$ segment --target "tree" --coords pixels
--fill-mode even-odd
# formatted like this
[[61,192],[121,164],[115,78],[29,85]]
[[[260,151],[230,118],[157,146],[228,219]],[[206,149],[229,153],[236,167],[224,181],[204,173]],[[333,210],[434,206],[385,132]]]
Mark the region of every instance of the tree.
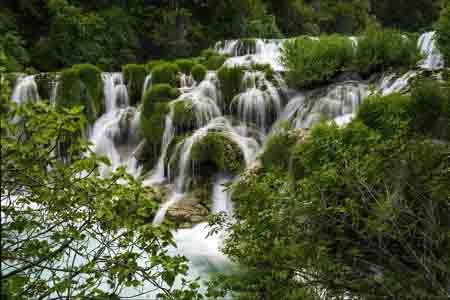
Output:
[[57,109],[43,102],[31,103],[19,107],[9,102],[7,85],[1,80],[1,205],[2,209],[1,256],[2,265],[1,278],[1,297],[11,299],[65,299],[69,298],[116,299],[122,294],[159,293],[163,299],[198,299],[197,283],[184,281],[179,289],[174,288],[175,277],[187,274],[187,266],[185,257],[168,255],[168,247],[174,245],[170,226],[152,227],[151,222],[158,206],[153,191],[142,186],[122,169],[111,174],[109,178],[99,178],[99,167],[110,164],[105,157],[96,157],[89,149],[89,144],[79,136],[86,122],[80,107]]

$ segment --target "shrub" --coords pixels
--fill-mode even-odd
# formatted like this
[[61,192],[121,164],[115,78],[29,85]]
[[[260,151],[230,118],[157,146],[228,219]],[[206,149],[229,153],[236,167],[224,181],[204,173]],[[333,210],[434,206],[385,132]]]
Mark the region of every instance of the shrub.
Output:
[[382,29],[375,27],[369,27],[364,33],[359,40],[354,65],[355,70],[365,75],[368,75],[372,73],[382,71],[389,67],[414,66],[420,58],[420,54],[417,45],[416,40],[408,37],[397,31],[389,29]]
[[390,136],[397,133],[404,133],[409,132],[411,123],[413,117],[411,113],[413,102],[410,96],[406,96],[399,94],[394,94],[387,96],[380,96],[378,95],[367,97],[360,106],[358,111],[357,118],[370,128],[379,130],[383,134],[386,136]]
[[275,74],[270,64],[252,64],[251,67],[252,70],[264,72],[265,74],[266,79],[271,80],[273,79]]
[[244,75],[244,68],[240,67],[224,67],[226,66],[220,68],[218,72],[218,76],[220,83],[220,88],[226,105],[229,105],[233,99],[233,97],[239,93],[241,89],[241,85],[242,79]]
[[180,71],[179,67],[175,64],[171,63],[164,63],[158,65],[153,68],[152,75],[152,80],[153,84],[169,84],[173,86],[177,86],[178,81],[177,80],[177,76]]
[[193,60],[189,59],[179,59],[175,61],[175,63],[179,68],[182,73],[186,74],[190,74],[191,72],[191,70],[195,64],[195,63]]
[[192,68],[191,73],[194,79],[197,83],[201,82],[205,77],[207,72],[207,68],[203,65],[201,64],[197,64]]
[[328,36],[326,37],[321,37],[320,40],[314,40],[308,37],[301,37],[287,43],[283,49],[282,58],[283,64],[287,67],[287,71],[286,75],[288,83],[299,88],[309,87],[327,82],[334,78],[337,74],[350,65],[353,57],[353,51],[351,42],[348,38],[336,36]]
[[429,79],[420,79],[414,86],[411,93],[412,101],[411,113],[414,118],[413,126],[419,133],[430,134],[437,138],[449,138],[449,116],[448,111],[450,95],[439,82]]
[[286,170],[289,166],[289,162],[291,158],[291,153],[290,149],[294,144],[302,139],[302,135],[300,132],[284,130],[282,130],[269,137],[264,147],[264,151],[261,155],[261,160],[263,165],[268,168],[280,168]]
[[442,10],[441,15],[438,21],[435,26],[436,27],[437,37],[438,46],[440,50],[444,57],[444,59],[447,65],[450,65],[450,4],[446,4],[448,5]]
[[241,171],[242,171],[245,166],[243,154],[237,144],[222,133],[214,132],[208,134],[204,137],[191,148],[190,159],[193,163],[200,176],[210,176],[215,174],[218,172],[223,172],[232,174],[236,174]]
[[81,65],[76,65],[69,69],[63,71],[60,78],[60,82],[55,103],[60,106],[69,107],[80,105],[84,106],[86,117],[92,124],[103,111],[103,84],[100,70],[94,66],[86,64]]
[[128,64],[123,67],[124,80],[127,85],[129,93],[130,100],[130,104],[135,105],[141,101],[142,93],[143,86],[147,75],[147,70],[145,65]]

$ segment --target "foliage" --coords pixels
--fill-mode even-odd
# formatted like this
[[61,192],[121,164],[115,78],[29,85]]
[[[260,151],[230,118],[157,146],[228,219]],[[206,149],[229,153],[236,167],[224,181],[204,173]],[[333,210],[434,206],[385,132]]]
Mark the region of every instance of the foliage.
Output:
[[333,35],[331,36],[324,36],[317,40],[307,37],[301,37],[287,43],[283,50],[282,61],[288,70],[286,76],[288,83],[300,88],[310,87],[319,84],[328,82],[345,69],[351,64],[353,56],[352,44],[348,38]]
[[[176,275],[186,275],[187,269],[186,259],[178,256],[169,256],[167,252],[169,245],[174,245],[171,228],[164,225],[157,227],[149,225],[158,207],[154,192],[148,188],[144,188],[121,168],[107,178],[99,178],[99,168],[110,163],[106,158],[97,156],[89,151],[89,144],[75,135],[86,125],[81,107],[59,109],[40,102],[19,107],[9,102],[6,92],[2,89],[1,98],[1,126],[1,178],[2,236],[1,250],[2,271],[1,275],[2,299],[32,299],[58,297],[69,298],[116,299],[125,288],[136,288],[136,294],[147,293],[151,290],[165,299],[197,299],[197,284],[188,282],[183,290],[174,290],[173,285]],[[58,151],[60,144],[71,145],[66,149],[64,160]],[[18,123],[14,119],[23,120]]]
[[301,132],[289,131],[283,128],[269,137],[265,145],[263,153],[261,155],[261,159],[263,166],[271,169],[278,168],[288,170],[291,157],[291,153],[290,148],[302,138]]
[[102,112],[103,108],[103,85],[101,77],[101,71],[94,66],[86,64],[81,65],[75,65],[70,69],[65,70],[61,73],[59,86],[56,98],[56,105],[64,107],[84,106],[84,112],[89,122],[93,123]]
[[216,54],[218,55],[216,55],[210,56],[205,62],[205,66],[206,66],[208,70],[217,70],[221,67],[222,67],[228,56]]
[[203,65],[201,64],[197,64],[192,67],[191,73],[194,79],[197,83],[200,83],[205,77],[207,72],[207,68]]
[[357,298],[444,298],[448,295],[449,273],[449,196],[448,146],[425,139],[418,139],[396,133],[383,137],[376,131],[357,121],[342,129],[332,125],[320,124],[312,130],[309,137],[292,148],[295,182],[288,180],[286,173],[276,169],[258,168],[247,171],[232,188],[236,222],[228,226],[229,234],[224,247],[225,253],[238,263],[240,272],[221,276],[211,284],[211,295],[219,298],[230,292],[236,293],[236,299],[319,299],[349,296]]
[[124,80],[127,85],[129,93],[130,101],[130,105],[135,105],[141,101],[142,91],[147,73],[147,69],[145,65],[128,64],[124,66],[122,70],[124,78]]
[[206,135],[199,141],[192,146],[190,155],[190,159],[195,167],[196,173],[200,176],[208,177],[218,173],[238,174],[238,172],[242,171],[245,166],[243,154],[238,145],[224,134],[217,132],[211,132]]
[[10,11],[6,13],[0,13],[0,53],[3,53],[6,57],[6,58],[3,64],[6,72],[18,72],[23,70],[23,68],[29,65],[30,58],[27,50],[25,46],[25,41],[18,31],[16,20],[11,14]]
[[435,25],[437,34],[437,41],[439,49],[443,55],[447,65],[450,65],[450,4],[448,4],[442,9],[440,17],[438,21]]
[[241,84],[243,76],[245,71],[242,67],[228,67],[224,66],[219,69],[217,74],[220,82],[220,88],[226,105],[230,104],[233,99],[233,97],[237,95],[241,90]]
[[162,64],[166,62],[163,60],[152,60],[148,62],[147,61],[146,68],[148,73],[151,73],[153,70],[153,68],[160,64]]
[[385,69],[393,67],[410,67],[415,65],[418,61],[420,56],[416,40],[406,36],[397,31],[388,29],[382,29],[375,27],[370,27],[363,33],[358,42],[354,66],[355,70],[366,75],[376,72],[384,71]]
[[180,73],[180,69],[179,68],[176,64],[170,63],[164,63],[155,66],[152,71],[152,83],[155,84],[169,84],[173,86],[177,86],[178,84],[178,73]]
[[178,67],[182,73],[189,75],[190,74],[192,69],[195,64],[195,62],[191,59],[179,59],[174,62]]

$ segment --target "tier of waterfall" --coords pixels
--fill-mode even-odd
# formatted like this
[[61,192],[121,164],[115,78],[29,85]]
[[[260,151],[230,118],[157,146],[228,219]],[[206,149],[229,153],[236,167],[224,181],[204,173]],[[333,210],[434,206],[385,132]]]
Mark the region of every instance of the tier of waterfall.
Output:
[[40,97],[38,91],[38,87],[36,83],[34,75],[26,76],[22,76],[24,75],[18,77],[12,94],[11,99],[18,104],[22,104],[28,102],[34,102],[40,100]]
[[425,57],[420,63],[420,67],[430,70],[439,69],[444,67],[444,60],[442,55],[437,48],[436,42],[435,40],[436,36],[435,32],[428,32],[421,35],[418,42],[418,46],[421,52]]

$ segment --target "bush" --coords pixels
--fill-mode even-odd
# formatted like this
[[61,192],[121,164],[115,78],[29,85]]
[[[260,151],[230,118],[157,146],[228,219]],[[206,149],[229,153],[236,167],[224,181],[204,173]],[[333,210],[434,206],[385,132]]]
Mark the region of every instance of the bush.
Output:
[[232,174],[236,174],[243,170],[245,166],[243,155],[238,145],[222,133],[214,132],[208,134],[204,137],[191,148],[190,159],[193,163],[196,169],[196,173],[202,176],[211,176],[219,172],[223,172]]
[[413,100],[411,109],[411,113],[414,118],[413,126],[419,132],[425,134],[429,134],[436,138],[449,138],[449,114],[448,109],[450,100],[450,94],[439,82],[429,79],[419,79],[412,89],[411,96]]
[[238,94],[241,90],[241,85],[242,79],[244,75],[244,68],[240,67],[224,67],[226,66],[220,68],[218,72],[218,76],[220,83],[220,88],[226,105],[228,106],[232,101],[234,96]]
[[300,132],[284,130],[282,130],[269,137],[265,145],[263,153],[261,155],[261,160],[264,167],[271,168],[280,168],[286,170],[288,169],[291,157],[291,153],[290,149],[294,144],[302,139],[302,136]]
[[197,64],[192,68],[191,73],[194,79],[197,83],[200,83],[205,77],[207,72],[207,68],[203,65],[201,64]]
[[169,84],[173,86],[177,86],[178,82],[177,76],[180,71],[179,67],[175,64],[171,63],[162,63],[164,64],[159,64],[153,68],[152,73],[152,83],[155,84]]
[[148,115],[151,113],[153,105],[159,102],[166,103],[171,101],[175,99],[179,96],[179,91],[175,88],[167,84],[155,84],[144,94],[143,105],[143,115]]
[[390,136],[397,133],[406,133],[410,131],[411,122],[413,119],[412,112],[411,114],[413,102],[410,96],[406,96],[399,94],[394,94],[387,96],[380,96],[378,95],[367,97],[360,106],[358,111],[357,118],[370,128],[378,130],[385,136]]
[[410,38],[397,31],[389,29],[382,29],[375,27],[371,27],[366,30],[359,40],[354,65],[354,69],[364,75],[368,75],[372,73],[382,71],[390,67],[399,67],[403,66],[408,67],[416,65],[420,58],[420,54],[417,45],[416,39]]
[[129,93],[130,101],[130,105],[135,105],[141,101],[142,93],[143,86],[147,75],[147,70],[145,65],[128,64],[123,67],[124,80],[127,85]]
[[335,36],[320,37],[320,40],[314,40],[308,37],[304,37],[298,38],[286,44],[283,50],[282,57],[282,61],[287,69],[286,75],[288,83],[299,88],[311,87],[320,84],[328,82],[336,76],[341,71],[349,67],[353,58],[353,50],[351,42],[348,38]]
[[69,107],[80,105],[85,107],[84,111],[89,122],[92,124],[103,111],[103,84],[101,76],[101,70],[94,66],[86,64],[81,65],[76,65],[69,69],[63,71],[60,78],[60,81],[56,99],[56,104],[60,106]]
[[189,59],[179,59],[174,62],[178,67],[182,73],[189,75],[191,72],[191,70],[195,64],[195,63],[193,60]]
[[444,59],[447,65],[450,65],[450,4],[446,4],[448,5],[442,10],[441,15],[438,21],[435,26],[437,34],[437,40],[438,46],[440,50],[444,57]]

